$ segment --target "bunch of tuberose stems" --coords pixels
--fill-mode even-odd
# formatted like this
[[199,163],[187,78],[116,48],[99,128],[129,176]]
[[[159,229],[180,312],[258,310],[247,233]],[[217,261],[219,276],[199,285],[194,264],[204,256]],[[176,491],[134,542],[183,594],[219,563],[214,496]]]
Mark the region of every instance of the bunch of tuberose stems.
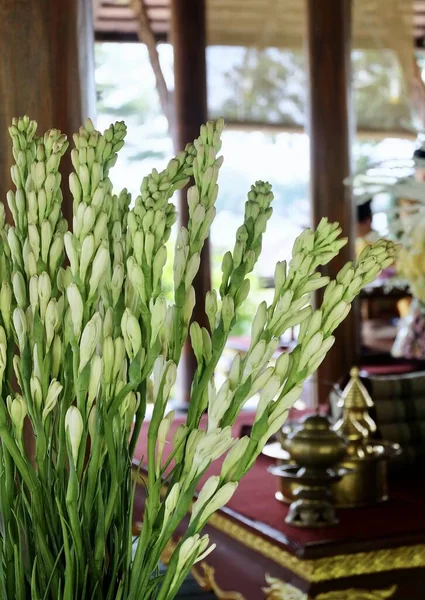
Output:
[[[58,129],[37,137],[35,122],[26,117],[14,120],[10,129],[15,163],[11,171],[15,189],[6,196],[14,225],[6,225],[4,205],[0,214],[0,463],[1,526],[0,531],[0,594],[2,599],[32,600],[172,600],[193,564],[213,548],[202,531],[212,513],[227,503],[271,435],[282,426],[305,381],[317,368],[334,342],[333,332],[348,313],[355,295],[395,259],[396,246],[384,240],[366,249],[356,265],[348,263],[333,282],[316,270],[336,256],[345,243],[339,226],[322,219],[316,231],[306,229],[295,242],[291,261],[277,263],[273,303],[260,303],[252,322],[250,348],[244,357],[236,355],[225,383],[217,391],[213,376],[240,309],[249,292],[249,277],[260,255],[273,197],[270,184],[258,182],[250,189],[234,247],[223,256],[221,288],[208,292],[205,302],[209,330],[190,320],[196,299],[192,283],[200,264],[200,254],[215,215],[223,121],[209,122],[201,128],[200,136],[169,162],[166,170],[145,176],[133,208],[126,190],[115,196],[108,174],[124,141],[126,125],[116,122],[101,135],[89,120],[74,136],[71,157],[74,170],[68,181],[73,200],[72,232],[62,214],[60,163],[69,143]],[[132,479],[132,459],[144,418],[149,393],[155,406],[148,426],[146,499],[140,536],[135,540],[132,531],[135,486]],[[197,362],[186,423],[171,430],[175,415],[167,409],[184,343],[189,335]],[[178,231],[174,257],[174,300],[167,304],[162,287],[163,271],[167,260],[166,243],[177,217],[171,195],[186,185],[192,175],[194,184],[188,190],[189,222]],[[157,570],[162,552],[191,506],[198,484],[212,462],[226,454],[219,476],[208,477],[192,507],[189,526],[176,548],[164,575]],[[234,440],[231,429],[245,402],[256,393],[260,395],[251,435]],[[270,363],[281,336],[288,328],[300,325],[297,347]],[[316,311],[311,308],[311,292],[325,286],[323,303]],[[171,453],[164,455],[165,442],[173,443]],[[207,426],[201,426],[201,417],[207,412]]]

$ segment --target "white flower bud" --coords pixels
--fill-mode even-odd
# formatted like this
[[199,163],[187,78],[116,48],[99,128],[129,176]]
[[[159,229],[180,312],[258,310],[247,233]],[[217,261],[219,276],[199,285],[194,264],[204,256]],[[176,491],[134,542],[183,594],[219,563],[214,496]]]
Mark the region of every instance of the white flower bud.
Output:
[[80,277],[83,282],[85,281],[86,275],[88,268],[92,261],[95,251],[95,241],[92,233],[84,238],[81,247],[80,265],[79,270]]
[[259,305],[251,327],[251,346],[253,347],[258,341],[266,323],[267,319],[267,305],[265,301],[263,301]]
[[107,230],[108,222],[108,217],[106,213],[102,211],[97,218],[93,232],[94,237],[96,246],[97,248],[101,243],[102,241],[107,239],[108,235],[108,228]]
[[36,261],[38,260],[40,253],[40,238],[39,233],[37,227],[34,223],[30,223],[28,227],[28,239],[30,247],[35,257]]
[[30,388],[32,400],[37,411],[41,413],[43,402],[43,395],[40,381],[37,376],[32,375],[30,379]]
[[212,476],[207,479],[200,492],[197,499],[193,505],[190,523],[192,523],[208,501],[209,501],[216,491],[219,485],[220,481],[220,476]]
[[209,518],[212,514],[227,504],[232,497],[238,486],[238,482],[227,482],[219,489],[205,507],[202,516],[202,521],[205,523]]
[[141,333],[140,326],[137,319],[131,311],[127,308],[124,312],[121,322],[121,328],[127,353],[131,360],[133,360],[139,351],[141,346]]
[[13,322],[17,337],[18,337],[18,342],[19,348],[22,352],[25,346],[26,342],[27,326],[25,314],[22,308],[16,307],[13,313]]
[[57,403],[59,395],[62,391],[63,387],[57,380],[53,379],[50,384],[48,390],[42,414],[42,419],[43,423],[44,423],[48,415],[55,407]]
[[87,206],[84,211],[82,218],[81,229],[81,238],[87,236],[91,232],[96,220],[96,213],[95,209],[91,206]]
[[200,262],[200,253],[195,253],[189,260],[187,264],[186,272],[185,277],[185,288],[188,289],[191,285],[195,276],[199,270]]
[[231,383],[232,389],[233,389],[238,385],[241,373],[241,356],[238,352],[234,358],[232,362],[232,363],[228,377]]
[[153,284],[155,290],[161,280],[163,269],[166,263],[167,257],[167,251],[165,246],[161,246],[158,250],[154,257],[152,270],[153,274]]
[[54,238],[50,248],[48,261],[49,271],[50,276],[53,277],[56,273],[59,264],[64,250],[64,243],[62,235],[56,234]]
[[202,333],[201,328],[198,323],[194,321],[190,326],[190,338],[193,351],[197,360],[198,364],[202,363],[203,350],[203,346]]
[[275,368],[275,373],[279,378],[282,383],[287,374],[289,366],[290,360],[290,355],[286,352],[282,352],[279,356],[276,361]]
[[74,276],[78,273],[79,267],[79,260],[77,248],[77,242],[75,238],[71,232],[66,232],[64,235],[64,243],[67,256],[69,260],[72,273]]
[[189,323],[192,316],[193,311],[196,301],[196,296],[195,291],[193,285],[187,291],[185,300],[183,308],[183,319],[185,323]]
[[220,476],[224,481],[229,480],[233,477],[235,471],[240,461],[247,451],[250,440],[249,436],[245,436],[239,439],[238,439],[234,446],[230,449],[223,463]]
[[72,283],[73,284],[69,285],[66,291],[70,309],[71,316],[73,327],[73,332],[76,339],[78,340],[80,336],[81,332],[82,323],[84,307],[82,298],[78,288],[76,284]]
[[94,353],[100,338],[102,327],[102,320],[98,311],[86,325],[83,331],[80,342],[80,355],[79,374],[90,360]]
[[79,451],[83,430],[83,420],[80,412],[77,407],[73,406],[68,408],[65,417],[65,428],[68,438],[71,450],[71,454],[73,459],[74,465],[77,463]]
[[306,366],[312,356],[317,353],[320,349],[323,341],[323,332],[319,331],[314,334],[308,343],[304,346],[302,348],[300,359],[298,365],[298,369],[301,370]]
[[92,264],[92,273],[89,282],[89,297],[93,298],[98,289],[101,279],[105,273],[110,264],[110,257],[109,250],[106,244],[99,247]]
[[24,279],[22,274],[19,270],[13,275],[12,282],[14,295],[16,299],[17,303],[19,307],[25,309],[27,304],[26,293],[26,288]]
[[45,318],[46,345],[46,350],[49,350],[54,338],[57,328],[59,324],[59,315],[57,303],[56,299],[51,299],[48,304],[46,309]]
[[151,311],[151,346],[154,344],[161,330],[164,325],[167,311],[167,304],[164,295],[161,294],[156,300],[154,305]]

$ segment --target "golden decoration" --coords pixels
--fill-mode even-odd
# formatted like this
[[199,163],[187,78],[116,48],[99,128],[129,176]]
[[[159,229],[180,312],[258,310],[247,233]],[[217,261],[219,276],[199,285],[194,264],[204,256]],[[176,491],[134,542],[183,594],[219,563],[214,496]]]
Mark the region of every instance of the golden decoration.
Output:
[[[313,599],[316,600],[384,600],[393,596],[397,589],[395,585],[390,588],[382,590],[377,590],[371,591],[359,589],[338,590],[320,594]],[[268,587],[262,589],[266,594],[265,600],[309,600],[309,596],[300,590],[289,584],[279,579],[266,575],[266,580]]]
[[196,567],[192,567],[192,574],[199,586],[206,591],[212,591],[218,599],[227,600],[245,600],[244,596],[238,592],[234,591],[229,591],[227,592],[221,589],[215,580],[215,569],[204,562],[201,562],[200,567],[204,573],[202,575]]
[[210,519],[209,525],[250,549],[273,561],[277,564],[291,571],[303,579],[310,582],[318,582],[347,577],[395,570],[421,568],[425,568],[425,544],[349,554],[342,554],[324,558],[312,559],[301,559],[290,553],[277,544],[267,540],[219,513],[215,513]]
[[266,593],[265,600],[308,600],[308,597],[305,593],[291,585],[278,579],[266,574],[265,578],[268,585],[268,587],[262,589]]
[[390,588],[383,590],[370,591],[358,589],[350,589],[343,591],[334,591],[320,594],[313,600],[383,600],[392,597],[398,588],[395,585]]
[[[244,596],[238,592],[234,591],[224,591],[218,584],[215,579],[215,569],[204,562],[201,562],[199,568],[192,566],[191,573],[195,580],[202,589],[206,591],[212,591],[219,600],[246,600]],[[175,541],[170,539],[161,555],[161,562],[166,566],[170,561],[173,553],[177,545]]]

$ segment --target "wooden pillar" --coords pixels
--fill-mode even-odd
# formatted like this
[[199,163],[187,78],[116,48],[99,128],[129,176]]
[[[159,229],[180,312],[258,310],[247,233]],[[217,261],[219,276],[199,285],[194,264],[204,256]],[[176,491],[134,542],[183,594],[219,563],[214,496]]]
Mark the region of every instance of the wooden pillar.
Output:
[[[91,6],[92,0],[0,0],[0,87],[1,91],[0,112],[0,197],[4,202],[7,191],[11,188],[10,169],[12,162],[11,141],[7,130],[13,117],[27,114],[38,122],[38,134],[44,133],[49,128],[57,128],[71,137],[87,117],[95,117],[94,46]],[[64,178],[63,192],[66,192],[68,175],[71,169],[70,155],[64,157],[62,174]],[[71,216],[71,203],[65,195],[64,214],[69,220]]]
[[[323,216],[340,223],[343,229],[343,235],[349,237],[349,243],[323,272],[333,278],[346,262],[354,258],[354,245],[356,230],[354,207],[349,190],[345,189],[343,182],[350,172],[353,125],[351,103],[351,0],[307,0],[309,83],[309,118],[311,185],[311,196],[314,227]],[[336,342],[318,372],[318,399],[320,403],[326,402],[332,387],[358,360],[359,352],[357,307],[354,306],[348,317],[336,330]]]
[[[185,145],[198,137],[200,127],[207,119],[206,64],[206,39],[205,0],[172,0],[172,40],[174,51],[174,68],[175,88],[174,92],[175,112],[175,138],[177,151],[184,149]],[[196,295],[196,304],[193,315],[193,319],[198,321],[200,325],[209,328],[204,309],[205,293],[211,289],[210,260],[210,250],[209,241],[207,237],[201,256],[200,270],[193,282]],[[189,343],[187,343],[184,351],[181,378],[183,397],[183,403],[188,403],[190,398],[190,388],[196,368],[196,361]],[[179,212],[182,226],[188,223],[188,208],[185,189],[180,194]]]

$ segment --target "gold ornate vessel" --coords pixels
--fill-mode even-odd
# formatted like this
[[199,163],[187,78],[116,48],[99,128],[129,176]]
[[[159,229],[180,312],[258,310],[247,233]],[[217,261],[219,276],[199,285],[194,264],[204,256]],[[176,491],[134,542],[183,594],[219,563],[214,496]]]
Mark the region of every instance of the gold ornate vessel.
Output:
[[334,426],[335,432],[344,437],[348,443],[345,456],[339,465],[351,470],[338,482],[334,483],[332,487],[336,506],[341,508],[358,507],[364,506],[387,500],[388,496],[387,479],[387,462],[393,457],[401,453],[400,445],[382,441],[374,441],[369,438],[376,430],[376,425],[369,413],[369,409],[373,406],[373,402],[365,387],[360,380],[358,368],[353,368],[350,373],[350,380],[343,392],[341,402],[343,409],[342,417]]

